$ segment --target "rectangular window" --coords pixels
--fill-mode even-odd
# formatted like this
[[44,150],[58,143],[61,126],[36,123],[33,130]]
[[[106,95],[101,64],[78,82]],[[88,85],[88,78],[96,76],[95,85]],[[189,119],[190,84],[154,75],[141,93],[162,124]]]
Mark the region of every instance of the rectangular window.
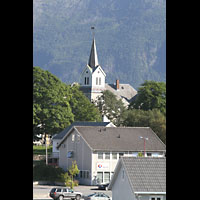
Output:
[[99,85],[101,85],[101,77],[99,77]]
[[98,155],[98,159],[103,159],[103,153],[99,152]]
[[97,172],[97,180],[98,184],[101,184],[103,181],[103,172]]
[[89,77],[87,77],[87,85],[89,85]]
[[76,141],[75,140],[75,136],[76,135],[72,134],[72,142]]
[[119,158],[121,158],[124,154],[125,153],[119,153]]
[[152,153],[147,153],[147,157],[151,157],[152,155]]
[[109,183],[110,179],[110,172],[104,172],[104,183]]
[[86,83],[87,78],[85,76],[85,86],[87,82]]
[[116,160],[117,158],[117,153],[112,153],[112,159]]
[[152,197],[151,196],[150,200],[162,200],[162,197],[154,197],[156,196]]
[[96,85],[98,85],[98,77],[96,77]]
[[105,153],[105,159],[106,159],[110,160],[110,153]]

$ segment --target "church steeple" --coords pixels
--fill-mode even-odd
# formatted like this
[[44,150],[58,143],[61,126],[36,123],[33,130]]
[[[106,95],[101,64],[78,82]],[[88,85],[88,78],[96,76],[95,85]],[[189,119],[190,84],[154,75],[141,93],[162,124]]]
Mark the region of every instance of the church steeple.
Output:
[[92,47],[91,48],[90,55],[88,63],[88,65],[92,68],[96,67],[98,64],[99,66],[97,52],[96,47],[95,38],[93,37]]

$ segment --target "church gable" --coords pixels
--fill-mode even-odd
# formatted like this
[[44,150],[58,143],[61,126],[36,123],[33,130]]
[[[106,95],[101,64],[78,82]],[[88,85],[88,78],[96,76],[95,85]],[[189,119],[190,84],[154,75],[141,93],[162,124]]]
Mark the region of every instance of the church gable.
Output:
[[92,87],[94,88],[101,87],[99,88],[104,88],[105,86],[105,77],[106,75],[100,65],[98,65],[94,70],[92,74]]
[[92,68],[87,65],[84,69],[81,75],[81,83],[79,83],[83,86],[91,86],[92,80]]
[[105,73],[99,64],[93,71],[93,75],[99,75],[97,74],[102,73],[105,77],[106,75]]

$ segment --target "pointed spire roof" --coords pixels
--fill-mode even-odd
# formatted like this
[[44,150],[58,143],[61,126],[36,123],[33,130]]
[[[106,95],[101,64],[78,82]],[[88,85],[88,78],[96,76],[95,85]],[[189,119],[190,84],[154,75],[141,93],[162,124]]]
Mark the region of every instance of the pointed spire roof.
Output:
[[88,63],[88,65],[92,68],[96,67],[98,64],[99,66],[97,52],[96,47],[95,38],[93,38],[92,47],[91,48],[90,55]]

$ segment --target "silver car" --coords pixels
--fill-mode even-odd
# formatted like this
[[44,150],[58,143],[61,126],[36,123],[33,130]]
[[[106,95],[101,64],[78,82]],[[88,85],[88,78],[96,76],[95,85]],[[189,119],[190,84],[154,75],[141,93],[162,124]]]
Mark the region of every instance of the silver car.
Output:
[[95,194],[91,194],[83,198],[86,200],[112,200],[112,198],[107,195],[103,193],[93,193]]

